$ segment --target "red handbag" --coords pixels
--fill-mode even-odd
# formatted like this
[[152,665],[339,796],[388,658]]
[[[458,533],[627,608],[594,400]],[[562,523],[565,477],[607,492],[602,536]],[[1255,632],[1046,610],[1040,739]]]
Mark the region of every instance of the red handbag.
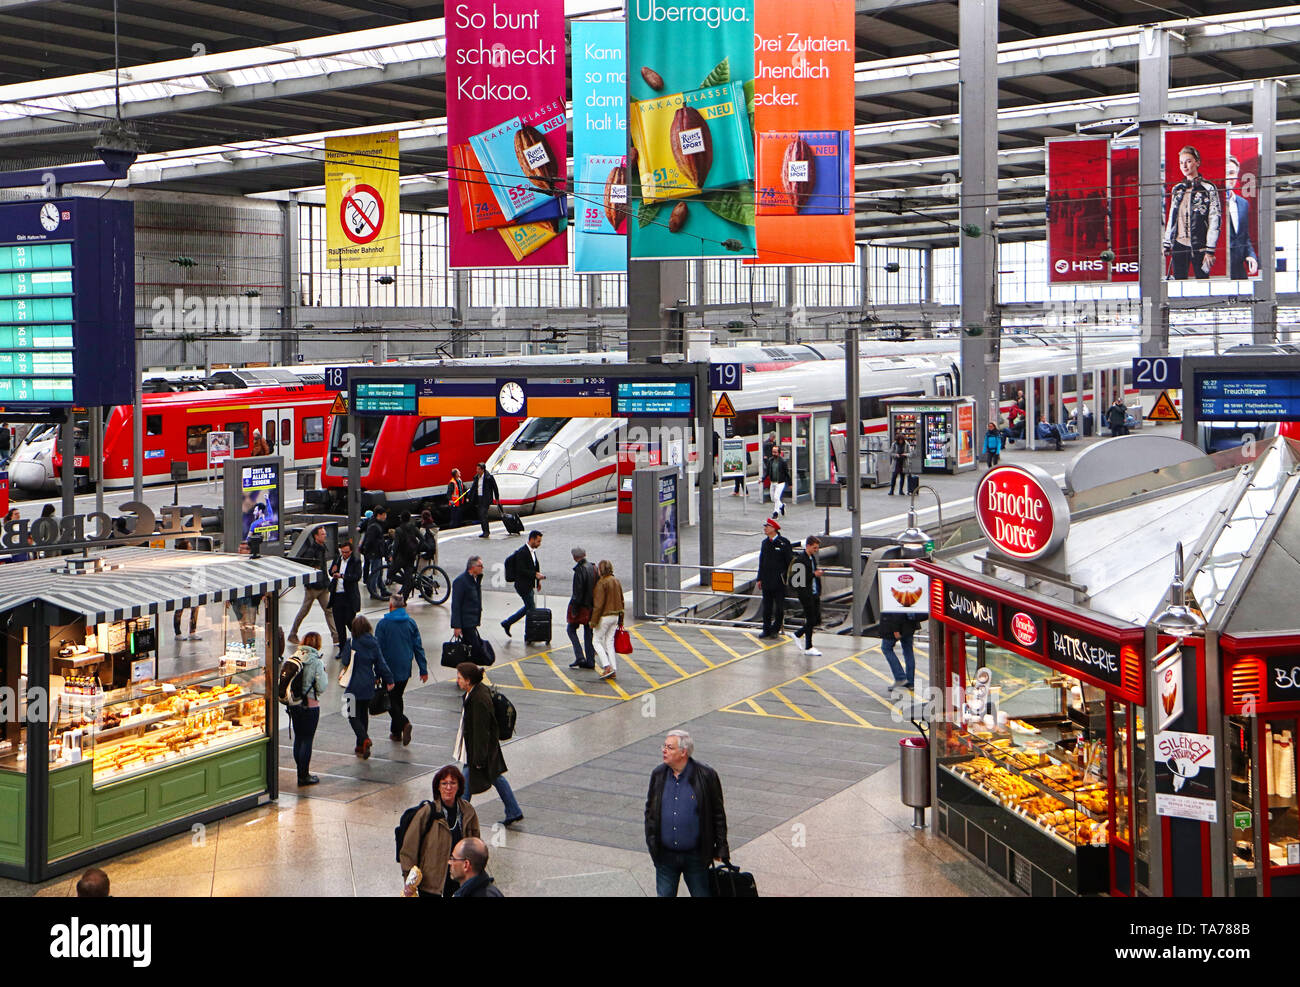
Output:
[[633,648],[629,631],[621,623],[616,630],[614,636],[614,648],[616,653],[622,655],[629,655],[633,653]]

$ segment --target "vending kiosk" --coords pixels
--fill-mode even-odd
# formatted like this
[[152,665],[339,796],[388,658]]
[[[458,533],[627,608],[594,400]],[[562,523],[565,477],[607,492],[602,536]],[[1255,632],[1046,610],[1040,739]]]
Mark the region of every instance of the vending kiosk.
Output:
[[977,461],[975,426],[975,403],[973,398],[958,396],[954,397],[901,398],[883,400],[888,409],[890,443],[901,437],[909,444],[913,464],[917,472],[953,474],[975,468]]

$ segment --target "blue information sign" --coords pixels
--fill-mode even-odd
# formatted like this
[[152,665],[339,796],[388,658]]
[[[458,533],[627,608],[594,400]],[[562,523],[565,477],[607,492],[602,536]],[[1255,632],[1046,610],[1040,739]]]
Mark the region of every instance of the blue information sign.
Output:
[[743,390],[743,365],[739,363],[710,364],[710,386],[713,391],[738,391]]
[[614,417],[694,417],[693,378],[657,380],[617,380],[615,390]]
[[1139,389],[1157,391],[1182,387],[1181,374],[1181,357],[1155,356],[1156,357],[1133,357],[1132,368],[1133,385]]
[[135,391],[135,349],[134,216],[132,203],[91,198],[67,198],[0,204],[0,404],[10,408],[127,404]]
[[1197,418],[1204,421],[1300,421],[1300,372],[1241,371],[1197,373],[1194,386]]

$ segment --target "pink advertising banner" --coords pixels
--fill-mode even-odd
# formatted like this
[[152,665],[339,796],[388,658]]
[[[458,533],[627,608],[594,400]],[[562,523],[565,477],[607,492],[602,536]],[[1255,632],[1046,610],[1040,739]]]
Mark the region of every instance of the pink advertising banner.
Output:
[[450,262],[452,268],[567,266],[567,163],[565,29],[563,0],[463,0],[446,6],[446,36]]

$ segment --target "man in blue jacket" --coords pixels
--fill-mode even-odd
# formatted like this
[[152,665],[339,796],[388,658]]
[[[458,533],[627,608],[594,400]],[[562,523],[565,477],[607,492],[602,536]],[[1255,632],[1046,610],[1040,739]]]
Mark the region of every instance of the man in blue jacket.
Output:
[[402,596],[395,594],[389,597],[389,611],[378,623],[375,629],[375,636],[396,683],[390,693],[391,719],[390,740],[400,740],[404,747],[410,744],[413,724],[404,716],[403,693],[411,675],[412,659],[418,665],[421,682],[428,682],[428,669],[420,633],[416,624],[405,609],[406,601]]
[[453,581],[451,601],[451,617],[450,622],[454,638],[464,639],[474,657],[481,657],[483,653],[483,643],[478,630],[482,616],[481,584],[484,566],[480,556],[469,556],[466,570]]

